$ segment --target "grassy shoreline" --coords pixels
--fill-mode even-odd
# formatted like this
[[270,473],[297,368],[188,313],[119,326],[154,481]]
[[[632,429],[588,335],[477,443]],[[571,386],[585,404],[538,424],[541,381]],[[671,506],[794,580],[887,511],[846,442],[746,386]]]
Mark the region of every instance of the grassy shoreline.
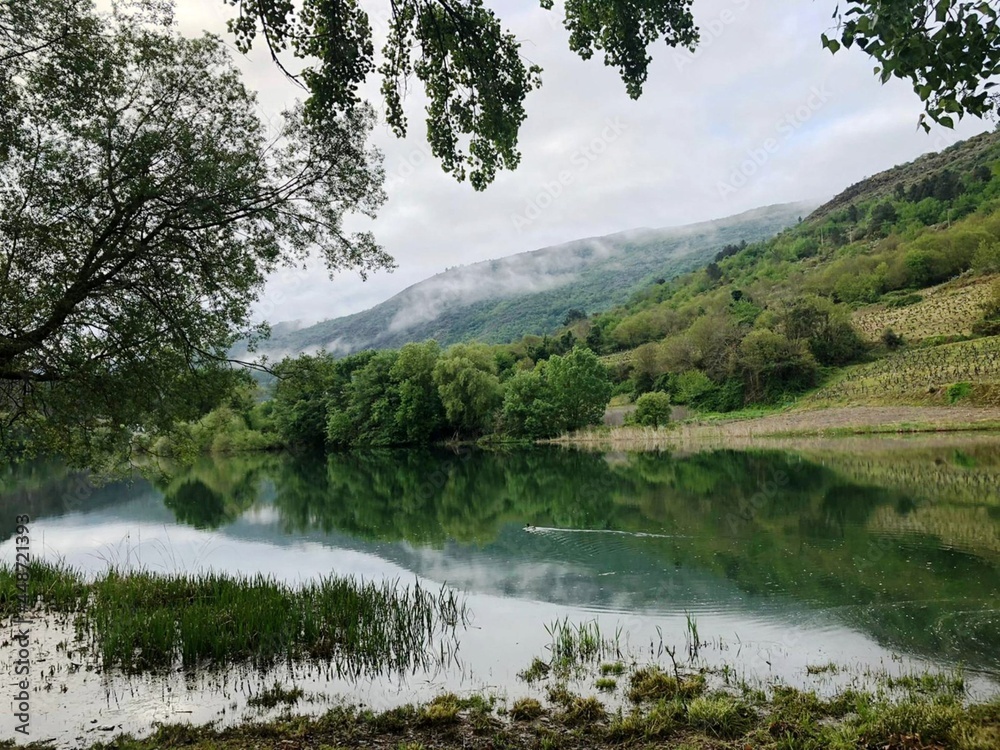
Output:
[[[378,712],[340,702],[320,716],[295,713],[305,694],[301,686],[276,684],[246,703],[273,712],[269,719],[245,719],[231,726],[152,725],[148,736],[119,735],[108,742],[82,746],[97,750],[146,750],[179,747],[207,750],[258,748],[313,750],[359,747],[411,750],[462,748],[560,749],[654,747],[682,750],[837,750],[878,748],[882,750],[993,750],[1000,745],[1000,694],[985,702],[971,703],[962,673],[867,674],[863,690],[855,682],[828,696],[782,684],[749,682],[735,678],[735,670],[678,665],[673,648],[664,649],[671,661],[636,661],[620,652],[620,631],[605,637],[595,625],[558,622],[545,628],[552,638],[549,662],[537,659],[518,676],[525,684],[524,694],[503,698],[481,690],[467,695],[441,694],[426,703],[399,706]],[[110,572],[89,581],[65,567],[33,563],[29,592],[45,616],[74,615],[93,639],[93,658],[106,662],[104,667],[127,673],[141,666],[122,657],[140,653],[152,666],[179,665],[201,670],[243,663],[263,667],[274,659],[295,658],[318,664],[330,659],[330,633],[338,634],[335,650],[344,655],[367,656],[384,647],[393,627],[401,639],[397,651],[421,651],[424,633],[440,619],[453,626],[464,612],[453,597],[388,583],[385,590],[348,579],[330,579],[292,589],[268,579]],[[16,611],[11,568],[0,567],[0,614],[11,617]],[[271,601],[289,614],[275,624],[259,617],[259,603]],[[348,637],[345,626],[362,627],[374,621],[384,638]],[[809,674],[836,673],[840,667],[831,663],[806,668]],[[155,637],[168,630],[180,640],[158,646]],[[384,675],[399,665],[387,658],[377,666]],[[302,608],[317,616],[318,631],[310,627]],[[344,606],[358,596],[372,608]],[[172,623],[174,627],[151,626],[158,618]],[[695,644],[698,640],[696,626],[689,622]],[[274,638],[260,638],[268,626]]]
[[730,416],[702,417],[658,428],[629,426],[591,428],[572,433],[544,442],[557,445],[597,448],[648,450],[702,443],[733,444],[760,439],[776,439],[804,437],[830,438],[871,435],[905,435],[947,433],[1000,433],[1000,409],[991,407],[916,407],[846,406],[814,409],[779,410]]
[[[282,710],[278,717],[224,727],[179,724],[154,726],[148,736],[119,735],[109,742],[90,745],[90,750],[148,750],[183,747],[199,750],[234,750],[238,748],[311,749],[370,747],[397,750],[424,750],[452,748],[566,749],[653,747],[680,750],[856,750],[875,748],[882,750],[995,750],[1000,744],[1000,698],[975,705],[962,701],[962,680],[926,675],[887,678],[876,691],[844,690],[829,698],[777,684],[767,692],[745,686],[726,690],[708,688],[703,673],[674,676],[655,667],[642,667],[621,678],[622,699],[616,707],[597,697],[573,694],[561,682],[550,685],[542,699],[527,697],[508,701],[480,692],[462,697],[447,692],[423,704],[409,704],[379,712],[341,704],[316,717],[294,713],[302,691],[277,685],[267,696],[266,706]],[[38,750],[55,746],[35,743]],[[0,741],[0,747],[14,747],[10,742]]]

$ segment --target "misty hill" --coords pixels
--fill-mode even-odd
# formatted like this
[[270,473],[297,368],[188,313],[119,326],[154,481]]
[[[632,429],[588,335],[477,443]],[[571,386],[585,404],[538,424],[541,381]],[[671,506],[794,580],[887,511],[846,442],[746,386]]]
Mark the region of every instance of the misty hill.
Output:
[[284,322],[274,326],[270,340],[262,343],[260,350],[273,356],[323,348],[339,356],[370,348],[385,349],[432,338],[444,345],[472,339],[493,343],[509,342],[529,333],[546,334],[561,325],[568,311],[576,309],[589,314],[606,310],[626,301],[637,288],[693,270],[707,263],[720,248],[729,243],[764,239],[793,224],[817,205],[813,202],[769,206],[723,219],[664,229],[641,229],[577,241],[447,270],[408,288],[388,300],[365,311],[298,329]]

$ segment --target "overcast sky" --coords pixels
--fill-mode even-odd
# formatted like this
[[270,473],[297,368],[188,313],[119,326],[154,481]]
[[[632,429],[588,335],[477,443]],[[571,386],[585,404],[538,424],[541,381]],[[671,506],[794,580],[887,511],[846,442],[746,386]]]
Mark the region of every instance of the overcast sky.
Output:
[[[872,71],[875,62],[859,51],[844,50],[834,56],[820,47],[819,34],[830,29],[834,0],[790,3],[785,0],[695,0],[694,11],[703,39],[695,55],[655,44],[649,78],[641,100],[630,100],[618,75],[597,57],[586,63],[569,50],[558,1],[554,12],[542,10],[536,0],[487,1],[521,42],[524,58],[543,67],[543,86],[526,99],[527,120],[521,131],[522,166],[503,174],[483,194],[443,173],[423,139],[422,97],[417,87],[407,103],[411,132],[406,140],[395,139],[383,122],[374,132],[373,141],[385,154],[388,202],[370,229],[399,265],[393,273],[379,272],[363,283],[356,273],[342,273],[331,281],[318,261],[305,271],[282,271],[271,278],[256,312],[272,322],[295,320],[311,322],[360,311],[446,268],[637,227],[665,227],[727,216],[762,205],[828,197],[870,175],[991,128],[993,123],[967,119],[954,130],[936,129],[929,136],[916,127],[921,104],[905,82],[880,85]],[[273,115],[303,93],[283,77],[260,50],[241,62],[248,84],[259,91],[263,112]],[[177,0],[177,21],[185,35],[208,29],[222,34],[230,8],[220,0]],[[361,0],[372,17],[378,40],[389,0]],[[378,110],[377,82],[367,88]]]

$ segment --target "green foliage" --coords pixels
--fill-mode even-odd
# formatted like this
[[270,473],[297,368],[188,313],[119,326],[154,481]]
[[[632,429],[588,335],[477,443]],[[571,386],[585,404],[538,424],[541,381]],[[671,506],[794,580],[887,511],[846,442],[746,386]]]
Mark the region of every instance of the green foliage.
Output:
[[[480,191],[492,182],[498,169],[513,169],[521,159],[516,147],[527,93],[540,85],[541,68],[527,62],[514,35],[504,29],[495,13],[477,0],[449,3],[404,0],[392,4],[379,72],[388,123],[400,138],[409,128],[402,104],[408,81],[414,77],[422,83],[426,100],[427,140],[445,170],[461,181],[468,175],[474,188]],[[356,3],[332,8],[318,0],[306,0],[300,9],[278,0],[228,0],[241,11],[229,24],[239,50],[247,53],[260,35],[284,71],[288,55],[310,62],[298,73],[311,92],[306,109],[321,125],[359,107],[359,89],[376,65],[371,24],[367,11]],[[660,38],[670,46],[692,48],[698,37],[687,1],[681,0],[654,4],[633,3],[610,6],[572,0],[563,6],[570,48],[586,60],[601,50],[607,65],[617,68],[632,99],[640,95],[651,59],[646,49]],[[548,0],[541,5],[551,11],[553,2]]]
[[891,329],[886,329],[881,336],[882,345],[889,351],[894,351],[902,347],[905,343],[904,338]]
[[972,384],[965,382],[952,384],[945,391],[946,398],[949,404],[954,404],[968,397],[972,392]]
[[885,306],[890,309],[901,308],[913,305],[923,301],[923,298],[920,294],[911,293],[907,294],[899,294],[892,296],[887,295],[884,301]]
[[503,429],[513,436],[535,438],[551,437],[564,432],[600,422],[611,395],[612,387],[605,368],[593,352],[583,347],[577,347],[564,357],[556,355],[541,363],[532,371],[518,373],[507,382],[502,409]]
[[548,361],[545,376],[553,394],[553,399],[562,423],[562,430],[575,430],[587,425],[600,423],[611,394],[612,387],[606,369],[594,353],[583,347],[578,347],[563,357],[553,357]]
[[978,247],[973,260],[972,267],[976,272],[985,274],[1000,273],[1000,241],[994,240],[983,240]]
[[502,388],[496,373],[496,363],[488,346],[458,344],[447,350],[439,359],[433,370],[433,377],[449,423],[462,433],[473,435],[485,433],[491,427],[495,410],[500,406],[502,399]]
[[295,358],[287,358],[273,368],[277,379],[273,399],[274,422],[278,433],[286,444],[297,445],[322,446],[326,438],[328,391],[336,387],[337,381],[345,378],[351,365],[361,366],[369,357],[357,357],[348,363],[336,364],[330,355],[322,354],[314,356],[305,355]]
[[391,376],[399,391],[399,405],[395,415],[396,429],[406,444],[426,444],[440,434],[445,424],[444,408],[434,382],[433,374],[440,352],[438,344],[432,341],[420,344],[408,344],[403,347],[391,371]]
[[[182,38],[152,3],[100,15],[89,2],[45,0],[36,12],[24,13],[9,3],[0,4],[0,217],[0,246],[17,249],[5,259],[0,289],[0,425],[13,425],[19,442],[62,452],[80,463],[95,463],[106,453],[122,454],[138,428],[150,436],[166,433],[176,421],[195,420],[220,402],[233,384],[228,351],[236,339],[258,333],[250,324],[250,311],[268,274],[279,262],[303,259],[311,248],[321,248],[329,269],[386,267],[392,263],[368,235],[342,232],[343,218],[353,211],[371,216],[384,200],[381,168],[367,162],[365,141],[375,119],[369,106],[329,120],[321,134],[300,106],[265,126],[223,42],[215,36]],[[0,438],[0,452],[12,445],[5,429]]]
[[835,305],[831,300],[812,295],[807,295],[785,305],[778,317],[780,327],[789,340],[805,342],[811,352],[818,362],[825,365],[845,365],[857,360],[865,352],[865,346],[851,323],[846,310]]
[[672,410],[669,394],[659,392],[651,392],[641,395],[636,402],[636,407],[632,420],[636,425],[658,427],[665,426],[670,423]]
[[[473,186],[480,190],[491,182],[498,168],[514,168],[520,159],[516,149],[518,131],[525,117],[524,98],[540,84],[540,68],[529,62],[515,37],[504,29],[495,13],[477,0],[444,3],[406,0],[392,3],[378,71],[389,124],[400,137],[408,132],[402,99],[409,78],[420,80],[427,100],[427,139],[445,169],[461,181],[469,170]],[[976,0],[942,0],[931,7],[923,0],[853,0],[835,10],[839,41],[822,34],[819,42],[832,52],[855,45],[876,61],[875,73],[884,83],[894,76],[909,81],[925,107],[925,116],[947,127],[966,114],[981,117],[994,109],[988,82],[1000,65],[1000,42],[995,8]],[[365,8],[356,3],[331,6],[318,0],[307,0],[300,7],[277,0],[226,0],[240,11],[229,24],[239,50],[246,53],[260,36],[283,71],[292,67],[287,55],[306,62],[298,74],[310,90],[308,113],[321,124],[359,106],[359,90],[376,65],[371,22]],[[592,0],[568,0],[561,7],[571,49],[586,61],[600,51],[605,65],[617,69],[631,98],[640,96],[652,58],[648,51],[660,39],[670,47],[694,49],[699,39],[689,1],[600,3]],[[553,12],[554,0],[542,0],[541,7]]]
[[[842,45],[849,48],[856,45],[876,60],[875,72],[883,83],[894,77],[909,81],[925,106],[925,115],[938,124],[953,128],[956,119],[966,115],[981,116],[995,109],[988,81],[1000,66],[1000,28],[996,9],[989,4],[971,0],[942,0],[930,5],[924,0],[894,0],[888,3],[877,0],[850,0],[835,12],[840,42],[823,35],[823,44],[834,53]],[[969,49],[977,50],[977,56],[969,57]],[[920,123],[929,130],[922,114]]]
[[797,394],[815,385],[818,377],[818,366],[816,360],[803,341],[790,339],[783,335],[766,329],[759,329],[748,334],[740,344],[736,365],[744,375],[748,395],[755,401],[765,403],[777,401],[786,394]]
[[503,429],[513,436],[535,439],[551,437],[558,434],[559,416],[556,405],[553,401],[551,388],[545,375],[545,367],[543,362],[535,370],[519,372],[506,382],[502,412]]
[[397,414],[401,406],[400,392],[391,374],[400,354],[395,351],[377,352],[365,365],[353,373],[350,384],[344,390],[345,413],[352,425],[355,441],[362,444],[375,445],[398,445],[404,441]]
[[678,404],[695,404],[707,394],[714,390],[715,385],[707,375],[699,370],[688,370],[676,376],[672,386],[673,401]]
[[985,336],[991,336],[1000,335],[1000,279],[993,284],[989,298],[982,305],[983,312],[981,320],[977,321],[973,326],[972,330],[974,334]]

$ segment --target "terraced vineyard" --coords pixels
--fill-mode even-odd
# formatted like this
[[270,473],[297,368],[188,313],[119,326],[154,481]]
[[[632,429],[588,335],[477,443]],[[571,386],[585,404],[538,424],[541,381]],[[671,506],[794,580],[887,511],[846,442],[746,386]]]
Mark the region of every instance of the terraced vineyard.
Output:
[[[1000,336],[933,347],[911,349],[877,361],[847,368],[831,383],[803,400],[802,405],[810,407],[856,404],[941,404],[963,399],[979,405],[1000,405]],[[948,388],[959,383],[969,383],[969,388]]]
[[982,315],[982,306],[990,292],[990,286],[996,277],[981,277],[970,282],[964,279],[962,283],[950,282],[918,292],[923,301],[908,306],[892,308],[882,304],[861,309],[854,316],[854,323],[863,336],[870,341],[878,340],[886,329],[891,329],[911,344],[930,337],[971,333],[972,324]]
[[[802,450],[803,457],[835,470],[857,484],[892,488],[922,507],[961,507],[978,511],[986,505],[1000,512],[1000,497],[996,497],[995,488],[1000,485],[1000,456],[996,452],[997,442],[991,441],[978,446],[957,448],[934,447],[923,450],[908,448],[902,451],[899,444],[883,449],[876,443],[867,446],[864,453],[854,451]],[[1000,532],[999,527],[990,533]]]
[[924,535],[936,537],[944,547],[961,550],[971,554],[1000,558],[1000,524],[987,508],[962,508],[951,506],[928,505],[920,507],[909,513],[901,514],[890,508],[879,508],[868,523],[872,531],[894,535]]

